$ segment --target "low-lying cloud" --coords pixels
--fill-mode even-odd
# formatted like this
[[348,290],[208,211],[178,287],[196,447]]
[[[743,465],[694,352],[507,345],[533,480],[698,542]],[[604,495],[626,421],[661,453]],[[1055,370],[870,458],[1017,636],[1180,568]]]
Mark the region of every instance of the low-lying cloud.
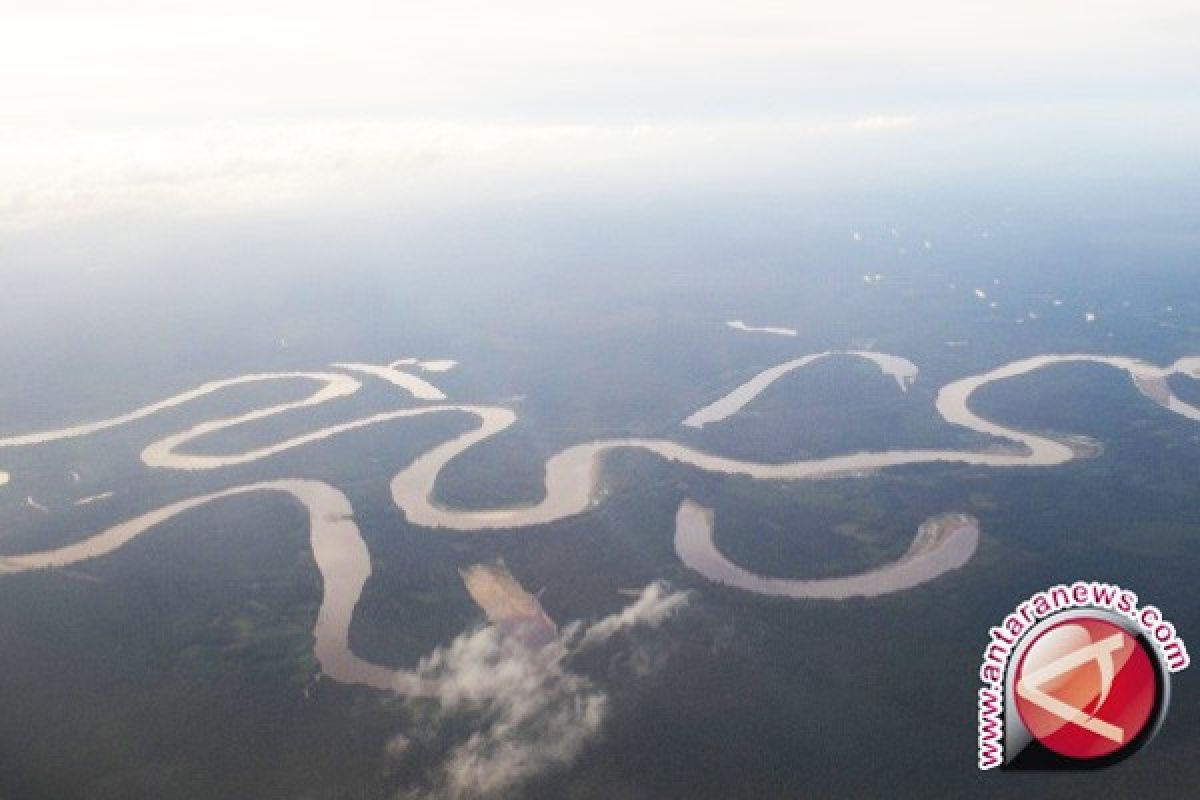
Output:
[[[387,744],[387,756],[397,760],[407,759],[416,751],[441,754],[441,762],[427,772],[422,786],[410,788],[403,797],[437,797],[449,800],[503,796],[540,774],[569,765],[600,732],[607,717],[611,700],[609,693],[588,676],[570,668],[571,656],[611,642],[620,633],[657,628],[688,603],[687,593],[671,591],[663,582],[648,585],[629,607],[591,624],[577,622],[565,627],[557,639],[538,651],[527,647],[519,640],[492,626],[467,633],[423,659],[416,671],[427,684],[437,687],[434,699],[410,700],[418,720],[413,730],[402,731]],[[645,645],[630,645],[627,660],[635,666],[634,675],[643,675],[661,661],[642,651]],[[456,737],[446,732],[467,721],[471,732]]]

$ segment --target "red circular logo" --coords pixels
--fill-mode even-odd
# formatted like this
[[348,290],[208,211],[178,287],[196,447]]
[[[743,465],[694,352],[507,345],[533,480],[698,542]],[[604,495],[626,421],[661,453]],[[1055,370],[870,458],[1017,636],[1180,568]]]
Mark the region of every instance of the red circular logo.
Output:
[[1074,759],[1092,759],[1110,755],[1130,744],[1152,720],[1159,690],[1152,658],[1138,638],[1113,622],[1091,617],[1075,617],[1043,629],[1024,651],[1015,673],[1015,703],[1019,716],[1030,733],[1051,751]]

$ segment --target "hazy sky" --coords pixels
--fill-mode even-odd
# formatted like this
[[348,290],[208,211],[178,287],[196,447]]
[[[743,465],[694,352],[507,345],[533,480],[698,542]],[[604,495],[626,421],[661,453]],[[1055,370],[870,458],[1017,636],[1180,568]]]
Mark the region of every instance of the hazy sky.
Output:
[[0,67],[5,72],[6,113],[18,121],[107,122],[193,120],[236,113],[258,119],[369,116],[606,122],[654,119],[722,119],[841,110],[871,113],[1016,101],[1108,99],[1187,91],[1195,86],[1200,12],[1195,3],[1152,0],[1129,2],[923,0],[919,2],[586,2],[227,2],[66,2],[38,0],[23,4],[0,25]]
[[622,176],[743,175],[828,162],[953,159],[939,142],[1085,147],[1150,143],[1184,149],[1197,132],[1195,86],[1200,85],[1200,7],[1189,1],[1108,2],[923,0],[919,2],[548,2],[203,2],[2,0],[0,15],[0,227],[35,227],[130,207],[200,211],[239,211],[370,189],[398,192],[418,190],[433,202],[452,202],[469,188],[544,175],[620,180]]

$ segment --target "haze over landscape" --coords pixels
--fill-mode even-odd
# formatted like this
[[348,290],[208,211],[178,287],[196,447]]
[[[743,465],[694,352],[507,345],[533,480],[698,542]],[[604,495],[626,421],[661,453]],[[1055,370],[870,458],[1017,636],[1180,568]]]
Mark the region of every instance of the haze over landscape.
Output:
[[1138,757],[1103,772],[987,775],[976,770],[976,672],[988,629],[1032,591],[1083,577],[1121,583],[1166,609],[1184,639],[1200,629],[1192,578],[1200,561],[1196,463],[1200,433],[1200,50],[1200,10],[1185,2],[845,3],[325,3],[48,0],[0,8],[0,522],[0,798],[687,798],[1186,795],[1200,731],[1194,676],[1176,675],[1167,723]]

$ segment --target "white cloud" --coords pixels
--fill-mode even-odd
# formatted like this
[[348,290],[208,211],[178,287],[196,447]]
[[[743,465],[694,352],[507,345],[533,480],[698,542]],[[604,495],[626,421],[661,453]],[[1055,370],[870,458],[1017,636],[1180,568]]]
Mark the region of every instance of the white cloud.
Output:
[[440,685],[437,714],[442,718],[468,713],[479,720],[477,730],[452,747],[432,780],[432,790],[447,798],[489,798],[548,769],[571,763],[602,724],[607,710],[607,696],[587,678],[568,671],[556,661],[548,661],[545,652],[531,651],[514,638],[503,636],[496,628],[488,628],[457,638],[451,645],[434,653],[419,669],[421,676]]
[[582,649],[602,643],[619,633],[639,626],[656,627],[687,603],[687,595],[679,592],[671,592],[664,583],[655,583],[646,587],[635,602],[618,613],[605,618],[588,627],[580,638],[578,647]]
[[[389,758],[405,759],[415,741],[432,742],[451,718],[470,718],[473,730],[465,739],[452,743],[424,786],[411,788],[405,797],[440,797],[449,800],[496,797],[545,772],[571,764],[603,726],[610,705],[610,695],[592,679],[571,669],[567,663],[571,655],[605,643],[619,633],[639,628],[656,628],[687,603],[687,596],[656,582],[645,588],[633,605],[588,626],[578,621],[566,627],[558,640],[535,651],[492,626],[464,635],[422,660],[416,671],[428,686],[436,686],[436,697],[410,700],[419,720],[416,729],[400,733],[385,747]],[[663,663],[652,654],[635,647],[627,657],[635,676],[644,676]]]

